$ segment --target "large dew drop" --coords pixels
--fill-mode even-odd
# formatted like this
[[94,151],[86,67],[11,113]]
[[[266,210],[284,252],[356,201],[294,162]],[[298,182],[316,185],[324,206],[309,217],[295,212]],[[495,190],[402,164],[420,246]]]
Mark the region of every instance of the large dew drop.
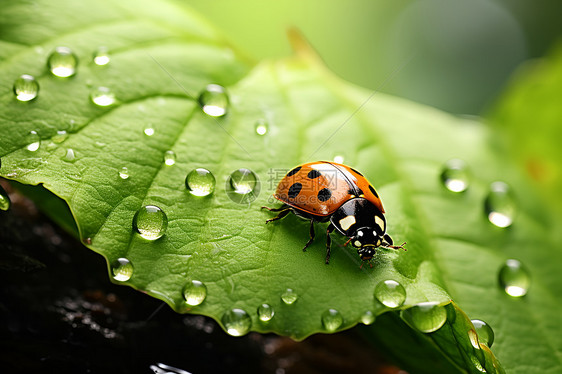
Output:
[[241,168],[231,173],[229,180],[230,186],[234,192],[238,194],[245,195],[253,192],[257,184],[257,178],[254,172],[250,170],[245,168]]
[[76,69],[78,61],[77,58],[71,50],[70,48],[64,47],[57,47],[52,53],[49,57],[47,62],[48,68],[53,75],[64,78],[72,76],[76,73]]
[[225,90],[222,86],[214,84],[210,84],[202,91],[199,97],[199,103],[204,113],[210,116],[215,117],[219,117],[224,116],[227,112],[229,101],[228,96]]
[[327,331],[333,332],[340,328],[343,323],[343,318],[340,312],[334,309],[329,309],[323,313],[321,317],[322,324]]
[[511,225],[516,212],[516,206],[510,187],[504,182],[497,181],[491,184],[489,193],[485,201],[485,210],[488,218],[491,223],[498,227],[505,228]]
[[241,336],[246,334],[250,329],[252,325],[251,317],[249,316],[247,312],[241,309],[233,309],[226,312],[223,316],[221,320],[223,324],[226,329],[227,333],[233,336]]
[[406,298],[406,292],[403,286],[399,282],[392,280],[386,280],[379,283],[375,288],[374,294],[376,299],[385,306],[389,308],[396,308],[402,305]]
[[444,325],[447,319],[447,312],[445,307],[436,302],[425,302],[416,305],[401,312],[401,317],[407,322],[415,328],[424,333],[430,333],[438,330]]
[[185,285],[182,292],[186,303],[190,306],[196,306],[201,304],[205,299],[207,295],[207,289],[204,283],[196,280],[192,280]]
[[494,341],[495,336],[493,331],[491,327],[485,322],[481,320],[475,319],[471,321],[474,326],[478,336],[479,342],[486,344],[489,347],[491,347]]
[[202,168],[198,168],[191,171],[187,176],[185,182],[186,187],[190,193],[196,196],[206,196],[211,194],[214,192],[216,181],[214,176],[209,170]]
[[469,183],[469,173],[465,162],[459,159],[452,159],[444,164],[441,176],[441,180],[443,184],[449,191],[456,192],[461,192],[465,191],[468,187]]
[[167,229],[168,221],[167,216],[161,208],[152,205],[148,205],[139,209],[136,213],[133,219],[133,227],[139,234],[143,238],[149,240],[156,240],[162,237]]
[[498,278],[500,287],[510,296],[515,297],[521,297],[527,294],[530,284],[530,275],[527,269],[522,264],[520,261],[513,259],[508,259],[504,265],[500,269]]
[[38,96],[39,89],[39,85],[33,76],[25,74],[15,80],[13,87],[13,91],[17,100],[24,102],[30,101],[34,99]]
[[131,262],[126,258],[119,258],[111,264],[111,272],[113,277],[116,281],[123,282],[128,281],[132,277],[133,273],[133,266]]
[[90,96],[91,101],[96,105],[101,107],[105,107],[113,105],[116,101],[115,94],[107,87],[97,87],[91,91]]
[[288,288],[282,293],[281,298],[284,303],[288,305],[292,305],[293,304],[297,301],[298,297],[298,294],[292,289]]
[[275,313],[274,308],[268,304],[264,303],[259,306],[257,310],[259,320],[263,322],[268,322],[274,317]]

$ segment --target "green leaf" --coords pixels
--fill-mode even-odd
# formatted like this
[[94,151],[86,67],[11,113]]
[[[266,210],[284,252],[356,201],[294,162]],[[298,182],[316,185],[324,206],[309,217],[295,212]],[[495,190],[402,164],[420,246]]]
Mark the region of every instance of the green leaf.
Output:
[[[558,244],[549,234],[552,226],[548,211],[511,163],[504,161],[490,142],[491,132],[479,123],[378,93],[374,94],[334,78],[295,36],[292,37],[299,55],[280,61],[266,61],[252,68],[214,30],[175,2],[38,2],[34,7],[19,2],[6,4],[0,17],[1,36],[8,50],[0,62],[0,140],[1,176],[31,185],[41,184],[68,203],[85,245],[102,254],[110,264],[125,257],[132,265],[131,277],[123,283],[166,301],[174,310],[211,316],[233,334],[231,311],[241,309],[250,317],[237,325],[242,330],[251,322],[250,330],[283,334],[300,340],[313,333],[328,332],[322,323],[322,315],[334,308],[344,318],[337,331],[355,326],[367,310],[377,315],[389,311],[374,298],[375,287],[388,278],[400,282],[406,289],[405,310],[422,302],[448,303],[452,299],[471,317],[486,320],[496,330],[494,349],[513,372],[532,372],[527,363],[540,356],[533,364],[538,372],[560,368],[561,338],[552,335],[559,319],[560,281],[553,274],[557,274],[560,255],[548,249]],[[265,220],[273,216],[259,206],[277,206],[271,197],[279,180],[289,169],[304,162],[340,156],[375,184],[386,209],[390,233],[397,242],[407,241],[407,252],[381,249],[375,257],[375,266],[359,268],[359,256],[335,233],[330,266],[325,264],[324,225],[317,225],[318,239],[304,254],[301,249],[308,238],[308,224],[292,216],[266,226]],[[431,334],[429,347],[460,373],[474,373],[480,366],[489,372],[504,372],[486,348],[475,351],[468,347],[470,324],[461,312],[447,313],[446,328]],[[489,222],[483,210],[490,183],[499,178],[513,186],[518,214],[509,228],[499,228]],[[534,281],[527,297],[514,301],[497,286],[498,269],[508,258],[519,258],[530,270]],[[145,205],[158,205],[168,216],[167,232],[159,240],[147,241],[132,230],[133,215]],[[195,98],[209,83],[226,87],[231,104],[225,117],[210,117],[202,111]],[[440,180],[443,165],[449,158],[462,158],[472,171],[467,192],[455,193],[447,190]],[[66,79],[51,76],[45,65],[48,56],[58,46],[69,46],[79,57],[77,75]],[[250,197],[255,201],[233,199],[228,175],[241,168],[251,169],[261,181]],[[211,170],[217,181],[215,191],[208,197],[193,196],[185,188],[185,176],[196,167]],[[33,74],[41,87],[37,99],[19,103],[12,92],[12,84],[22,74]],[[182,288],[192,280],[206,285],[206,298],[199,306],[186,305]],[[90,102],[91,89],[109,87],[118,101],[113,105],[103,108]],[[106,67],[96,66],[90,59],[99,46],[107,46],[112,60]],[[398,355],[402,343],[392,333],[386,336],[397,356],[408,361],[409,367],[420,367],[425,361]],[[268,323],[258,320],[257,309],[264,302],[273,307],[276,315]],[[42,140],[38,150],[30,151],[27,146],[30,131],[36,131]],[[291,306],[280,299],[288,288],[299,296]],[[174,166],[163,163],[166,152],[172,150],[177,157]],[[255,125],[266,123],[268,131],[263,135],[256,134]],[[68,138],[62,141],[57,131],[67,131]],[[118,175],[126,166],[128,179]],[[147,136],[144,129],[153,128],[154,134]],[[534,327],[521,329],[531,321]]]

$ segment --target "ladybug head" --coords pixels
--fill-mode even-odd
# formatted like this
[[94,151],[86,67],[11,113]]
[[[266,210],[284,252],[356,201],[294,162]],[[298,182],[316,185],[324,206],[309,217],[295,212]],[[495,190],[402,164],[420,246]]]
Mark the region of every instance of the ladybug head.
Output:
[[371,259],[375,253],[377,247],[381,245],[382,239],[374,229],[366,227],[357,230],[351,238],[351,243],[354,247],[358,248],[358,253],[362,260],[366,261]]

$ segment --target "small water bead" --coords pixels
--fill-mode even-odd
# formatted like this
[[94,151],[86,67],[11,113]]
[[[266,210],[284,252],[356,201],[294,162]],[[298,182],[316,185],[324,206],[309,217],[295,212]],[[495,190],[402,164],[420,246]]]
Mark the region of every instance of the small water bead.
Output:
[[263,322],[268,322],[274,317],[275,313],[274,308],[268,304],[262,304],[258,307],[257,311],[259,319]]
[[129,171],[127,167],[122,167],[118,172],[119,177],[124,180],[128,179],[129,177]]
[[52,137],[52,141],[57,144],[59,144],[65,141],[68,137],[68,133],[64,130],[60,130]]
[[94,64],[98,65],[99,66],[103,66],[107,65],[110,61],[110,56],[107,47],[101,47],[97,48],[99,49],[94,53],[93,60]]
[[176,160],[176,155],[174,151],[170,150],[169,150],[165,152],[164,157],[164,162],[167,166],[171,166],[175,164]]
[[470,175],[467,167],[464,161],[459,159],[451,159],[444,164],[443,170],[440,177],[443,184],[449,191],[455,192],[459,193],[464,191],[468,188],[469,184]]
[[11,201],[8,194],[7,193],[2,187],[0,184],[0,210],[6,211],[10,208],[11,204]]
[[265,135],[268,131],[268,125],[266,121],[262,119],[263,120],[258,120],[255,125],[255,130],[257,134],[261,136]]
[[36,131],[30,131],[26,138],[26,149],[29,151],[34,152],[38,150],[40,146],[41,142],[41,141],[40,137]]
[[223,316],[221,320],[227,331],[227,333],[233,336],[241,336],[246,334],[250,329],[252,325],[251,317],[249,316],[247,312],[241,309],[233,309],[226,312]]
[[214,84],[210,84],[202,91],[199,97],[199,103],[203,111],[208,115],[214,117],[220,117],[226,114],[229,102],[228,96],[225,90],[222,86]]
[[49,69],[53,75],[60,77],[68,77],[72,76],[76,73],[76,69],[78,61],[76,55],[72,52],[70,48],[64,47],[57,47],[52,53],[49,57],[47,63]]
[[185,285],[182,292],[185,300],[188,305],[192,306],[196,306],[201,304],[205,299],[207,295],[207,289],[204,283],[196,280],[192,280]]
[[425,302],[416,305],[401,312],[401,317],[415,328],[424,333],[430,333],[436,331],[442,327],[447,320],[447,312],[445,307],[436,302]]
[[361,316],[361,322],[365,325],[370,325],[374,322],[376,318],[374,313],[372,311],[368,310]]
[[489,220],[493,224],[498,227],[504,228],[511,225],[516,212],[516,205],[510,188],[506,183],[499,181],[491,183],[490,191],[485,201],[485,210]]
[[406,298],[406,292],[403,286],[399,282],[392,280],[386,280],[379,283],[375,288],[374,294],[377,300],[385,306],[389,308],[396,308],[402,305]]
[[340,328],[343,323],[343,318],[340,312],[334,309],[329,309],[323,313],[321,319],[323,325],[326,330],[330,332],[333,332]]
[[75,151],[71,148],[67,148],[62,158],[62,160],[69,162],[73,162],[76,161],[76,155]]
[[485,322],[481,320],[475,319],[471,321],[474,326],[478,336],[480,342],[485,344],[489,347],[491,347],[494,341],[495,336],[492,328]]
[[90,94],[90,98],[92,102],[96,105],[101,107],[105,107],[113,105],[116,101],[116,97],[114,93],[107,87],[98,87],[92,90]]
[[34,99],[38,96],[39,89],[39,85],[33,76],[25,74],[15,80],[13,87],[13,91],[15,95],[17,100],[25,102],[30,101]]
[[148,127],[143,130],[143,131],[145,135],[151,137],[149,136],[153,136],[155,132],[154,128],[150,127]]
[[288,305],[292,305],[293,304],[297,301],[298,297],[298,294],[292,289],[289,288],[285,290],[281,296],[282,301],[286,304]]
[[186,187],[190,193],[196,196],[206,196],[211,194],[214,192],[216,181],[214,176],[209,170],[202,168],[198,168],[191,171],[187,176],[185,182]]
[[238,194],[245,195],[253,192],[257,184],[257,178],[254,172],[250,170],[245,168],[241,168],[232,172],[229,178],[230,186],[234,192]]
[[527,294],[530,284],[530,274],[526,267],[519,261],[514,259],[508,259],[504,265],[500,269],[498,278],[500,287],[510,296],[515,297],[521,297]]
[[156,240],[162,237],[167,229],[168,221],[167,216],[161,208],[153,205],[147,205],[137,211],[133,219],[133,228],[139,233],[142,238],[149,240]]
[[340,155],[336,155],[337,156],[334,156],[333,160],[336,164],[337,163],[343,164],[344,162],[344,157]]
[[132,277],[133,271],[133,266],[131,262],[126,258],[119,258],[111,264],[111,270],[113,278],[117,281],[123,282],[127,281]]

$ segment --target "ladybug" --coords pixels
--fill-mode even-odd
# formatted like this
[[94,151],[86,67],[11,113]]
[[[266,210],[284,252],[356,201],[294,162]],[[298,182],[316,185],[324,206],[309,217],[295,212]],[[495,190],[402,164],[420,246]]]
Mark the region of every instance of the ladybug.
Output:
[[348,166],[334,162],[318,161],[299,165],[288,172],[278,185],[274,197],[284,204],[279,208],[261,207],[271,211],[280,213],[275,217],[267,220],[266,223],[282,219],[291,212],[301,218],[310,220],[310,238],[304,247],[303,252],[312,243],[315,237],[314,222],[330,222],[327,229],[326,256],[325,263],[329,263],[330,258],[331,238],[330,234],[336,229],[341,234],[349,238],[345,245],[349,243],[356,248],[361,259],[365,262],[372,259],[378,247],[398,249],[404,249],[405,242],[399,246],[394,246],[392,238],[386,232],[386,225],[385,212],[378,194],[374,188],[360,172]]

